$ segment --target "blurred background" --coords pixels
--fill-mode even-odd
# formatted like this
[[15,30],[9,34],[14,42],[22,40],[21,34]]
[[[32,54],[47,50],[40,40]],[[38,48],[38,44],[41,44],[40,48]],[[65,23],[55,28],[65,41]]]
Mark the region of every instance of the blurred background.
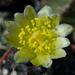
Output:
[[[11,65],[9,61],[7,60],[7,56],[10,56],[8,55],[11,51],[10,47],[11,48],[10,44],[8,44],[8,42],[4,39],[6,38],[4,38],[7,33],[8,33],[5,26],[4,22],[7,20],[13,20],[13,17],[16,12],[20,12],[22,13],[26,5],[30,5],[33,6],[33,7],[37,13],[44,5],[49,5],[53,10],[53,12],[60,15],[60,23],[67,23],[72,25],[74,29],[75,27],[75,0],[0,0],[0,75],[13,75],[12,73],[12,69],[6,65],[7,62]],[[68,36],[67,36],[73,45],[75,45],[75,28],[72,33]],[[14,70],[14,75],[17,75],[15,72]],[[20,75],[22,74],[17,74]],[[29,74],[24,74],[27,75]],[[9,70],[10,68],[10,72]],[[13,57],[13,54],[12,55]]]

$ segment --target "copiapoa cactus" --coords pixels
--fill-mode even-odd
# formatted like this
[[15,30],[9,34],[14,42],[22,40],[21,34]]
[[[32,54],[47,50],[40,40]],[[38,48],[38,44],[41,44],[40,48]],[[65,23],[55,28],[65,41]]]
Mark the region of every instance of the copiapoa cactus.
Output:
[[6,35],[6,39],[12,46],[17,48],[19,51],[15,53],[14,59],[19,63],[20,62],[26,62],[30,61],[33,65],[38,66],[42,65],[42,66],[47,68],[51,66],[52,64],[52,59],[57,59],[63,57],[67,56],[66,55],[66,53],[64,49],[61,49],[68,46],[69,44],[70,46],[70,41],[64,36],[66,36],[71,33],[72,29],[73,30],[72,26],[67,24],[63,24],[59,25],[59,15],[55,14],[53,14],[51,7],[47,6],[47,5],[40,9],[40,10],[37,14],[35,11],[32,6],[28,5],[27,5],[24,10],[24,11],[23,15],[22,13],[17,13],[14,15],[14,19],[16,20],[12,21],[8,21],[4,22],[6,23],[7,30],[8,28],[9,33],[10,34]]

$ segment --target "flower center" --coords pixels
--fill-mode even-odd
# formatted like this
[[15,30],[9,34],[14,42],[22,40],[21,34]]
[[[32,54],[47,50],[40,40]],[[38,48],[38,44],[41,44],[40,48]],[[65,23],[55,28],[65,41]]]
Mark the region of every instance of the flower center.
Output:
[[31,28],[28,24],[25,28],[21,28],[21,31],[18,36],[19,38],[19,42],[22,46],[23,44],[23,47],[18,47],[18,49],[21,49],[26,46],[30,48],[31,50],[32,48],[35,53],[40,52],[47,52],[51,53],[52,47],[52,42],[56,40],[57,35],[52,31],[51,24],[50,25],[51,21],[52,20],[47,19],[49,18],[47,17],[46,16],[47,20],[48,21],[44,22],[40,19],[38,18],[34,18],[36,19],[31,20]]

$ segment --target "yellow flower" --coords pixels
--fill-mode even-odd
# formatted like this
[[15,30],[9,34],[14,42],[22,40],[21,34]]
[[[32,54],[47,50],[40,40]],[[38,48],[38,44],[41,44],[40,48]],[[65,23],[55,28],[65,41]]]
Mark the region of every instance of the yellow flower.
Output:
[[15,21],[6,21],[6,26],[9,32],[8,36],[7,34],[6,37],[7,41],[14,47],[15,47],[20,50],[19,51],[15,53],[14,60],[15,58],[16,62],[26,62],[30,61],[33,65],[38,66],[42,65],[43,66],[47,68],[51,66],[52,62],[52,59],[56,59],[59,58],[64,57],[66,56],[66,52],[61,48],[67,47],[70,43],[69,40],[64,36],[66,36],[71,33],[72,29],[73,30],[72,26],[67,24],[63,24],[59,25],[59,16],[56,14],[52,14],[52,9],[48,6],[47,5],[42,8],[36,15],[36,13],[33,8],[29,5],[25,8],[23,15],[22,13],[16,13],[14,16]]

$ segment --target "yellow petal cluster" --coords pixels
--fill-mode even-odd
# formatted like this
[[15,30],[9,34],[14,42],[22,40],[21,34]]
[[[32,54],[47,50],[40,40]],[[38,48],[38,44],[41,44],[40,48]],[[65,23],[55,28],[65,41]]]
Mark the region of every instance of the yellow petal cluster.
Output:
[[[71,32],[73,29],[71,25],[65,24],[59,25],[59,16],[55,14],[52,14],[52,10],[49,6],[45,6],[36,14],[35,10],[29,5],[25,8],[23,15],[22,13],[17,13],[14,15],[15,19],[15,21],[6,21],[6,26],[9,32],[9,35],[6,36],[7,41],[13,46],[17,48],[19,51],[15,53],[14,60],[15,58],[16,62],[26,62],[30,61],[33,65],[38,66],[42,65],[43,66],[47,68],[51,66],[52,62],[52,59],[56,59],[59,58],[64,57],[66,56],[66,52],[61,48],[67,47],[70,43],[69,40],[64,36],[66,36],[71,33]],[[63,31],[63,35],[62,33]],[[63,29],[60,29],[61,28]]]

